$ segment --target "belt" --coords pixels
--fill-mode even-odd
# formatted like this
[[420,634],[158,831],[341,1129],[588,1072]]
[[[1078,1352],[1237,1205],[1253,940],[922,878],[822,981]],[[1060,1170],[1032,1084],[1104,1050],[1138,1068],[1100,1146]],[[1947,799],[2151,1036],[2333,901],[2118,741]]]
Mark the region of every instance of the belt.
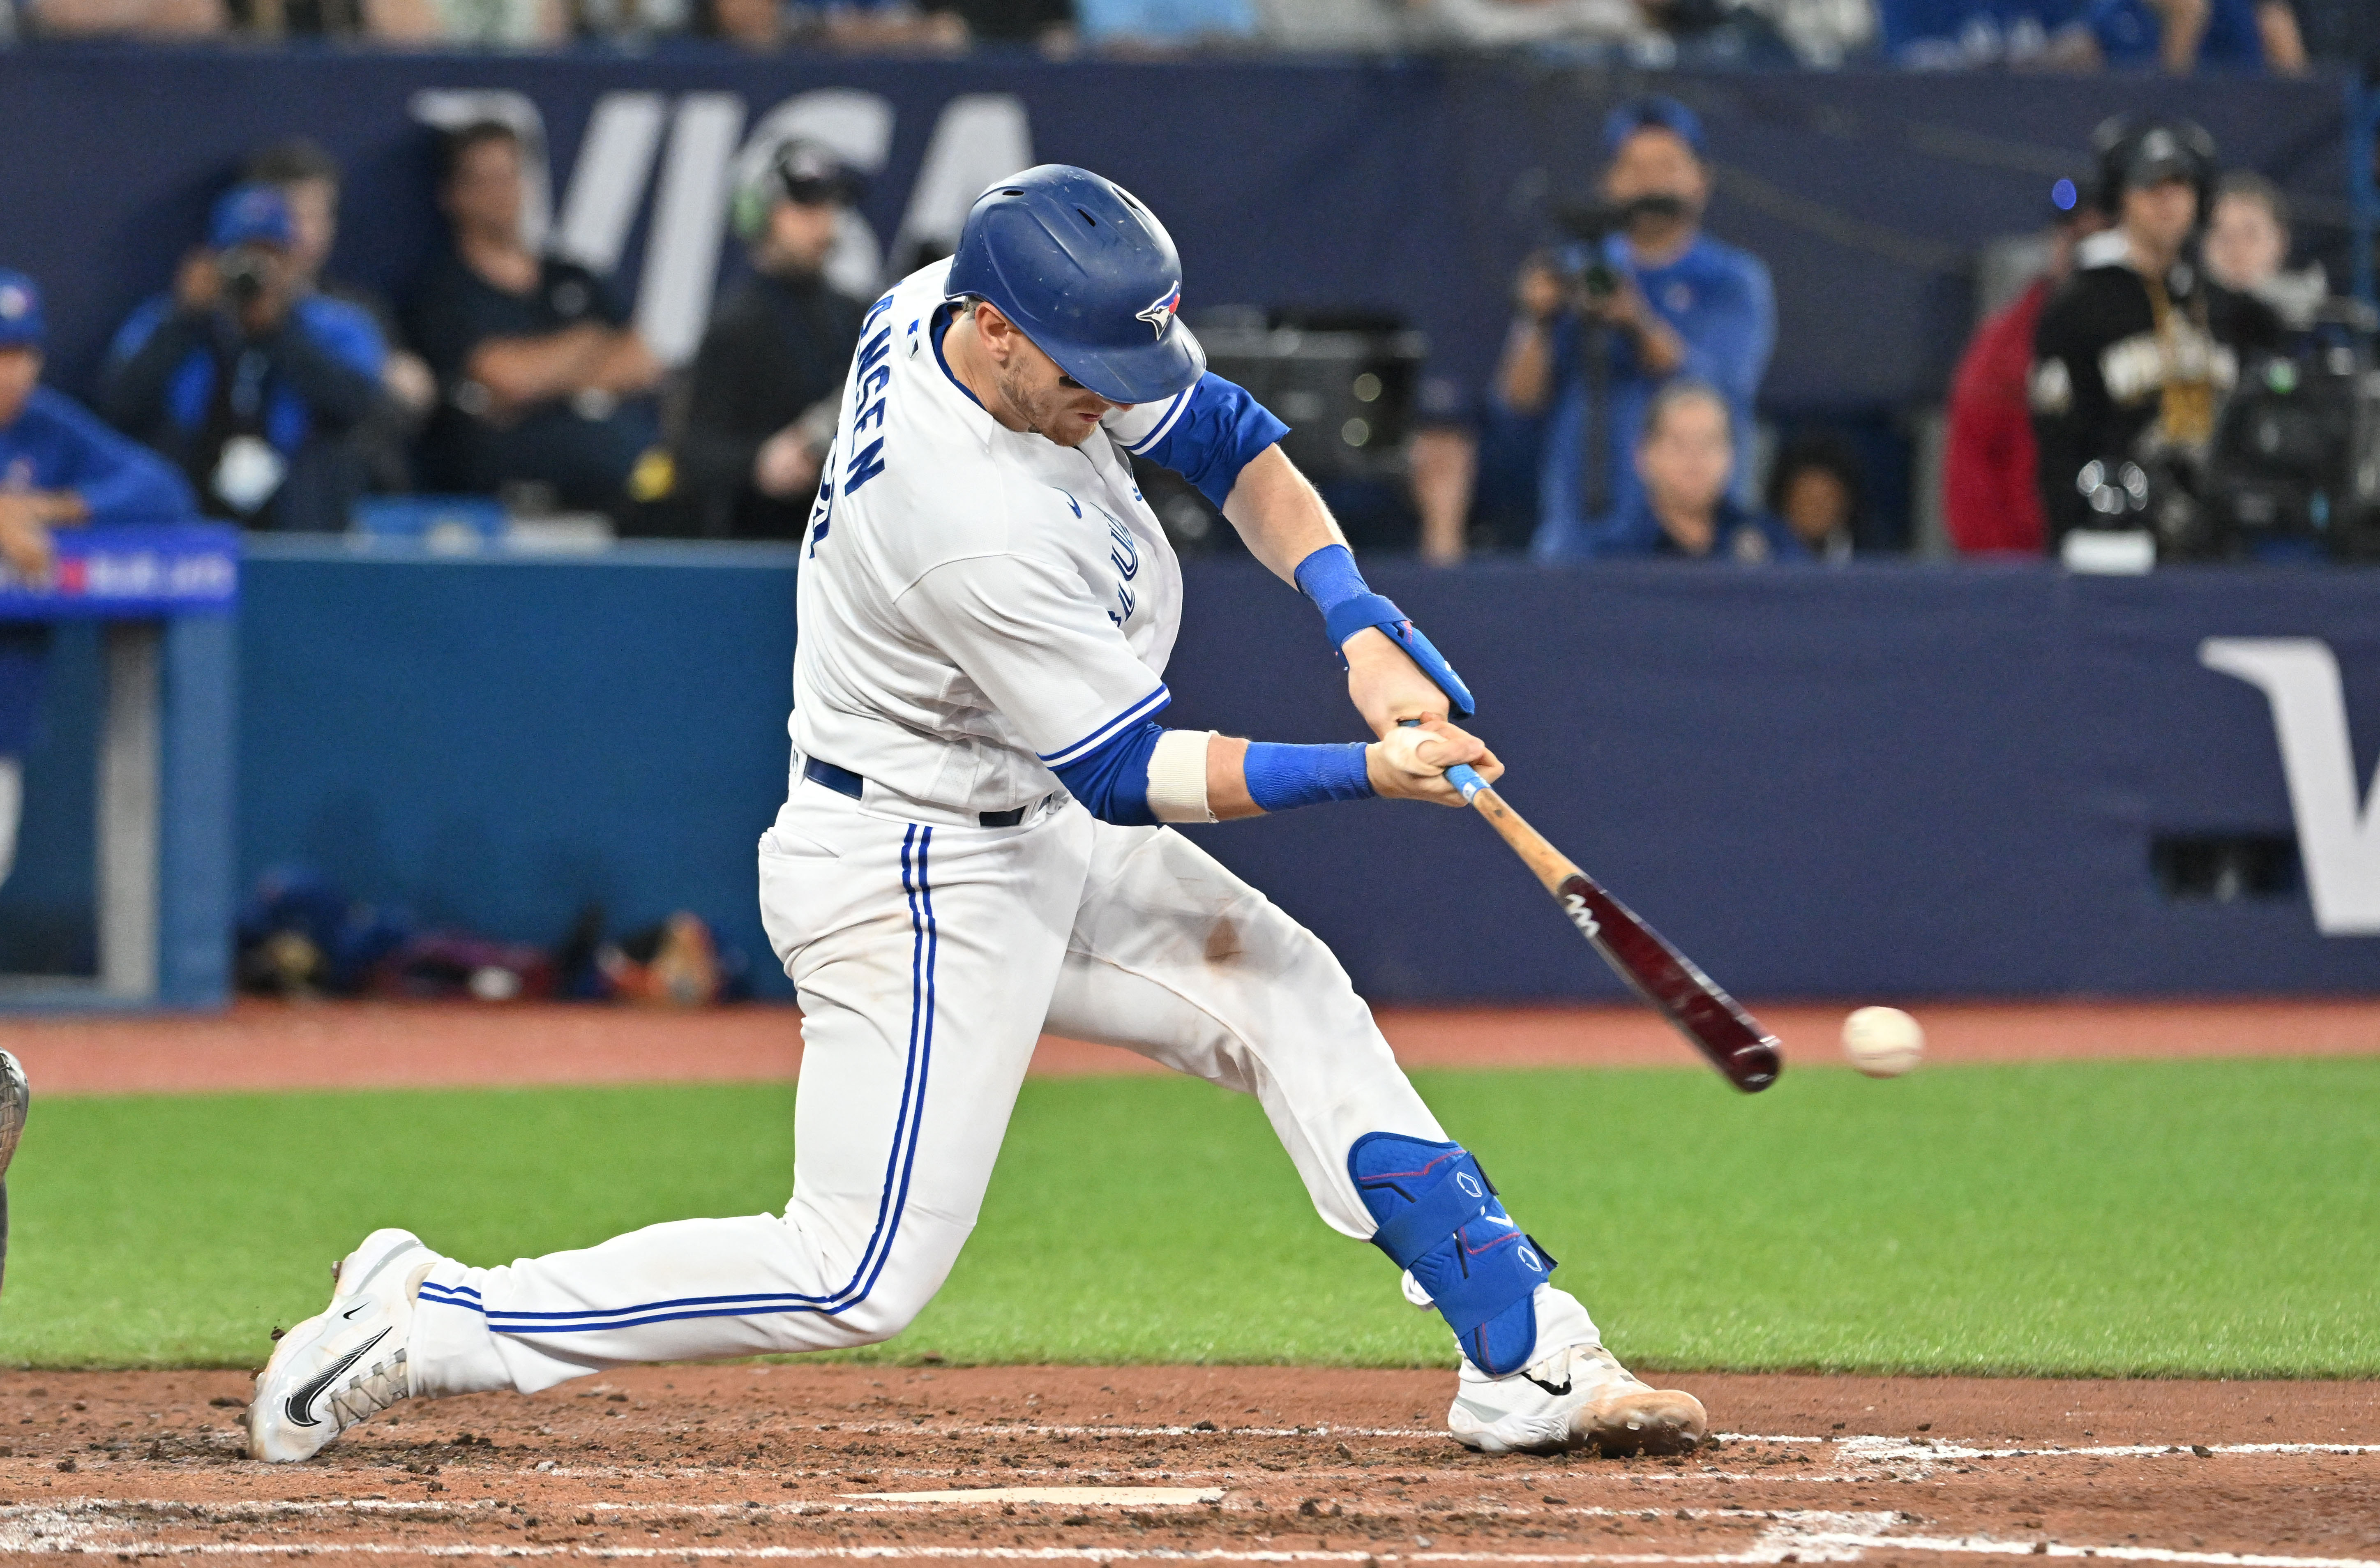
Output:
[[[805,760],[803,775],[806,779],[856,800],[863,797],[866,781],[862,775],[814,758]],[[1006,828],[1019,825],[1031,807],[1021,807],[1001,811],[978,812],[979,825],[986,828]]]

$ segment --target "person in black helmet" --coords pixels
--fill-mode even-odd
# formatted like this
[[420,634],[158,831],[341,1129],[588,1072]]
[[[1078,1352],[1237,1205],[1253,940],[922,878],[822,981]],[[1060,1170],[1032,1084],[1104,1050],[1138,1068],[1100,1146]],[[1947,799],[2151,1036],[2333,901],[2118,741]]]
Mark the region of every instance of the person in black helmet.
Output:
[[2076,273],[2047,304],[2036,329],[2029,390],[2049,553],[2059,554],[2067,535],[2084,526],[2144,529],[2142,483],[2125,483],[2126,465],[2161,458],[2195,462],[2212,435],[2217,406],[2236,382],[2240,354],[2277,346],[2283,326],[2269,306],[2216,285],[2204,273],[2196,245],[2217,175],[2215,143],[2204,129],[2187,121],[2119,119],[2104,124],[2094,140],[2098,157],[2098,201],[2115,225],[2082,243]]
[[731,291],[714,316],[692,366],[684,425],[674,444],[692,532],[704,537],[791,539],[802,532],[833,431],[836,398],[857,341],[865,303],[836,289],[824,273],[841,220],[857,193],[857,176],[822,146],[797,139],[784,143],[735,198],[731,222],[748,249],[754,272]]

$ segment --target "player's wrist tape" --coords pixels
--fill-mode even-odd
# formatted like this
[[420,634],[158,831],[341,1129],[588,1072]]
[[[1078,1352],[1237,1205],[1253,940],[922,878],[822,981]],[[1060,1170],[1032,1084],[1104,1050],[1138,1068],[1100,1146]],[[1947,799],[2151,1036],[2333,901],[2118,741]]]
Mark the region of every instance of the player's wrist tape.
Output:
[[1249,745],[1243,768],[1250,798],[1264,811],[1272,813],[1328,801],[1366,798],[1376,794],[1369,780],[1366,744],[1297,745],[1256,742]]
[[1215,731],[1166,730],[1157,740],[1148,759],[1146,797],[1151,814],[1160,822],[1211,822],[1217,820],[1209,802],[1207,780],[1208,751]]
[[1294,570],[1296,585],[1323,613],[1329,643],[1345,668],[1344,643],[1361,630],[1376,627],[1390,638],[1447,696],[1452,718],[1467,719],[1476,711],[1472,694],[1449,662],[1392,601],[1369,590],[1346,546],[1332,544],[1311,553]]

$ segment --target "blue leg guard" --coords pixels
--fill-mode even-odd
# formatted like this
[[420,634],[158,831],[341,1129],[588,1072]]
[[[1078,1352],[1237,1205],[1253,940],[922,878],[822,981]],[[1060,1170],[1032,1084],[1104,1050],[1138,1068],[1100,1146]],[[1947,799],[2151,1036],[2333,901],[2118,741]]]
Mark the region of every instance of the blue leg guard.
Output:
[[1527,1366],[1537,1339],[1533,1291],[1548,1280],[1555,1260],[1513,1224],[1474,1157],[1458,1145],[1374,1132],[1357,1140],[1349,1153],[1349,1171],[1378,1228],[1372,1240],[1426,1289],[1471,1362],[1492,1377],[1509,1376]]

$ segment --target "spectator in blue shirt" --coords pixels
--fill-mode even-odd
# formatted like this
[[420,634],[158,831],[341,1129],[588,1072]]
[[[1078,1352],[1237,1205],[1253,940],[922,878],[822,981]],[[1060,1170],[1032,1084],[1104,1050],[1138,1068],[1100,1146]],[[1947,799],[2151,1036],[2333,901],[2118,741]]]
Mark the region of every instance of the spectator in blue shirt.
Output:
[[364,476],[363,457],[350,436],[368,421],[389,419],[382,380],[388,351],[370,314],[349,302],[308,290],[291,257],[296,236],[287,199],[274,187],[250,183],[227,192],[212,213],[208,246],[185,260],[171,293],[148,300],[125,322],[110,348],[102,405],[112,422],[172,458],[192,480],[206,513],[258,528],[341,532]]
[[1646,553],[1656,547],[1631,456],[1637,448],[1647,406],[1663,383],[1681,374],[1716,388],[1727,404],[1736,444],[1733,468],[1747,473],[1753,401],[1774,344],[1774,300],[1768,272],[1755,257],[1704,236],[1699,225],[1709,190],[1698,120],[1675,100],[1656,96],[1621,106],[1607,121],[1606,144],[1611,157],[1601,191],[1621,225],[1597,246],[1578,246],[1561,264],[1539,258],[1524,269],[1517,289],[1520,310],[1497,375],[1500,399],[1518,414],[1547,413],[1534,555],[1548,561]]
[[2142,69],[2159,67],[2177,75],[2203,68],[2236,72],[2274,71],[2295,76],[2308,69],[2307,56],[2295,15],[2287,0],[2091,0],[2075,27],[2058,41],[2058,62],[2089,68]]
[[1741,564],[1810,560],[1811,553],[1788,526],[1773,516],[1740,503],[1730,492],[1734,466],[1734,434],[1729,401],[1716,387],[1682,377],[1668,383],[1650,400],[1634,454],[1634,469],[1641,482],[1631,505],[1628,549],[1606,553],[1694,561],[1727,561]]
[[[0,270],[0,569],[21,583],[45,584],[55,559],[51,530],[62,526],[177,521],[194,514],[193,500],[180,477],[160,458],[112,430],[68,397],[39,384],[43,361],[44,319],[39,291],[22,273]],[[11,869],[21,801],[21,760],[31,741],[49,632],[44,625],[0,623],[0,883]]]

